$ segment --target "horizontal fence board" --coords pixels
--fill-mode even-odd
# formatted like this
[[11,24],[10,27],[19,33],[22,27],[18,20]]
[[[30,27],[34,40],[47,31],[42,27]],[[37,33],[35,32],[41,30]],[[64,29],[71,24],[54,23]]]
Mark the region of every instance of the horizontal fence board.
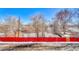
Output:
[[0,42],[79,42],[79,38],[72,37],[68,38],[64,37],[60,38],[62,37],[37,37],[39,38],[33,37],[0,37]]

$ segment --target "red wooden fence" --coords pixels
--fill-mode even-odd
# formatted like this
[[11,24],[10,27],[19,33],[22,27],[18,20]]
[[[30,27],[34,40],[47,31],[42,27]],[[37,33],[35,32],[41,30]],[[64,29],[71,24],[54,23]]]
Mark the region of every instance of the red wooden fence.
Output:
[[30,37],[26,38],[27,37],[0,37],[0,42],[79,42],[79,38],[72,37],[68,38],[64,37],[60,38],[61,37],[38,37],[40,38],[32,37],[28,38]]

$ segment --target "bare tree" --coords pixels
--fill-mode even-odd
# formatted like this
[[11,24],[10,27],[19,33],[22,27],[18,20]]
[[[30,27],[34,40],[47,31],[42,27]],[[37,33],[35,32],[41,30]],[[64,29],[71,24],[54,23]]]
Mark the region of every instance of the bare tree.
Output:
[[63,37],[61,35],[61,33],[62,28],[61,27],[60,28],[61,24],[59,24],[59,21],[55,19],[54,20],[54,21],[52,25],[52,30],[53,32],[51,33],[58,35],[59,37]]
[[57,20],[58,18],[61,22],[64,34],[65,34],[67,22],[69,22],[71,17],[71,13],[67,10],[63,10],[65,11],[60,11],[57,15]]
[[16,36],[16,31],[18,32],[18,37],[20,33],[19,34],[21,24],[20,19],[20,17],[18,18],[14,16],[10,16],[6,18],[5,19],[5,23],[4,23],[8,28],[7,29],[7,33],[10,32],[11,32],[15,33]]
[[77,26],[79,28],[79,9],[75,10],[74,16],[75,14],[75,16],[78,20],[76,20]]
[[55,19],[54,20],[53,27],[54,25],[54,30],[55,34],[56,34],[61,37],[61,36],[62,31],[64,35],[65,33],[67,29],[66,30],[67,24],[67,23],[71,21],[72,14],[69,10],[65,9],[66,10],[62,10],[57,13]]
[[44,17],[40,14],[37,15],[32,17],[33,24],[34,30],[35,28],[35,32],[38,38],[39,36],[40,31],[42,33],[42,37],[46,36],[44,34],[44,33],[46,29],[45,30],[46,26]]

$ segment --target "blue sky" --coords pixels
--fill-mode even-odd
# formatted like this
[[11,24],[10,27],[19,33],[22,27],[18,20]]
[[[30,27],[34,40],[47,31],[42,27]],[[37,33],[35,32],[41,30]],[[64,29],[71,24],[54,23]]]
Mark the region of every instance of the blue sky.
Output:
[[42,13],[45,17],[45,19],[49,20],[53,17],[55,16],[56,12],[57,12],[63,9],[64,8],[0,8],[0,17],[13,16],[18,16],[16,17],[20,16],[21,17],[21,21],[24,23],[29,23],[31,21],[30,18],[30,17],[39,13]]

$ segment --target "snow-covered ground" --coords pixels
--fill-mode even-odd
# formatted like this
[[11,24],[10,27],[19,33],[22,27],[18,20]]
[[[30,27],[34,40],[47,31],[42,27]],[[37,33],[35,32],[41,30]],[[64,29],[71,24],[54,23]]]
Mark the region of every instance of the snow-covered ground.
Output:
[[8,51],[6,50],[13,51],[26,51],[31,50],[29,51],[35,50],[39,50],[37,51],[42,50],[40,51],[45,50],[52,50],[56,51],[54,50],[59,51],[64,51],[62,50],[67,51],[79,51],[79,43],[49,43],[43,42],[45,43],[32,44],[6,44],[8,43],[4,44],[0,44],[0,51]]
[[[23,37],[36,37],[36,33],[25,33],[24,32]],[[45,33],[45,37],[58,37],[60,36],[50,33],[46,33],[45,31],[44,35]],[[39,33],[39,37],[43,37],[42,36],[41,34],[43,33]]]

